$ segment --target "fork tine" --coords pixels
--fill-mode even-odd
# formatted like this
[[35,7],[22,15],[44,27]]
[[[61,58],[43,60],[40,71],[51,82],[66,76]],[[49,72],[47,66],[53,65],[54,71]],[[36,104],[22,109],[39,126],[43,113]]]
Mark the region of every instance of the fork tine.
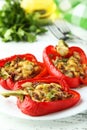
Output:
[[[71,29],[69,28],[68,23],[65,20],[56,20],[55,23],[54,23],[56,26],[61,32],[65,36],[65,39],[71,39],[71,40],[79,40],[81,43],[83,40],[79,36],[74,35],[71,30]],[[84,41],[85,41],[85,40]]]
[[70,30],[67,24],[64,20],[57,20],[56,22],[55,20],[55,25],[59,28],[62,33],[67,34],[71,31]]
[[48,30],[50,30],[50,31],[57,39],[61,39],[69,41],[76,41],[76,40],[82,43],[83,43],[84,40],[84,43],[87,42],[87,41],[82,39],[78,36],[72,33],[71,29],[69,28],[68,23],[64,20],[56,20],[52,25],[48,25]]
[[60,39],[64,39],[65,37],[58,29],[55,25],[55,24],[51,25],[48,25],[48,29],[53,33],[56,38]]

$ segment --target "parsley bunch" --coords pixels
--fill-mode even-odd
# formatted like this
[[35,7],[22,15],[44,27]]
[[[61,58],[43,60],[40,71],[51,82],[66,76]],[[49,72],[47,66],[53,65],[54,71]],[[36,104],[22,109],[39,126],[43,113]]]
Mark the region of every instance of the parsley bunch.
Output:
[[41,34],[46,32],[47,31],[43,25],[45,25],[49,23],[49,20],[47,19],[40,19],[40,17],[39,13],[34,13],[28,14],[30,13],[25,13],[25,12],[20,6],[20,0],[5,0],[5,3],[0,11],[0,36],[4,42],[13,41],[25,41],[32,42],[36,41],[36,38],[38,34]]

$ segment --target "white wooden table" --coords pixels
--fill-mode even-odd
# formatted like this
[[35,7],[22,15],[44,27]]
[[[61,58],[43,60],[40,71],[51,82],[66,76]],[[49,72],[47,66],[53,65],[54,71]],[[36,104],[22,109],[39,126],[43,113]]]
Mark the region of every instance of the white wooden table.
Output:
[[33,121],[20,119],[12,117],[5,115],[4,115],[0,113],[0,129],[3,130],[87,130],[87,111],[86,111],[82,113],[80,113],[77,115],[63,119],[48,121]]

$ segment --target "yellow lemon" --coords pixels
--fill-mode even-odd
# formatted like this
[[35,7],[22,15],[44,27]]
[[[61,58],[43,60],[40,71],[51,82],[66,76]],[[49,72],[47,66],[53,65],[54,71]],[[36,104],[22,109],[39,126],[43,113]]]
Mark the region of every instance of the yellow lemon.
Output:
[[51,16],[55,11],[56,10],[56,6],[54,2],[52,1],[54,0],[22,0],[21,5],[21,6],[25,11],[25,12],[29,13],[34,12],[39,12],[42,18]]

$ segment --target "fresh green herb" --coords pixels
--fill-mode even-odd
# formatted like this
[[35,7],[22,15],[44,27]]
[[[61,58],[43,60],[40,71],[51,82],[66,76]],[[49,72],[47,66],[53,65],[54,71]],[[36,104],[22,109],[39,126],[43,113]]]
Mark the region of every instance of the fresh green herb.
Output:
[[10,66],[11,62],[7,62],[7,64],[6,62],[4,66]]
[[40,19],[40,15],[39,13],[35,13],[35,12],[30,14],[25,13],[25,12],[20,6],[20,4],[21,0],[5,0],[5,3],[0,11],[0,36],[4,42],[13,41],[25,41],[32,42],[36,41],[37,35],[39,35],[44,33],[48,30],[45,29],[44,25],[49,24],[50,21],[47,19]]

